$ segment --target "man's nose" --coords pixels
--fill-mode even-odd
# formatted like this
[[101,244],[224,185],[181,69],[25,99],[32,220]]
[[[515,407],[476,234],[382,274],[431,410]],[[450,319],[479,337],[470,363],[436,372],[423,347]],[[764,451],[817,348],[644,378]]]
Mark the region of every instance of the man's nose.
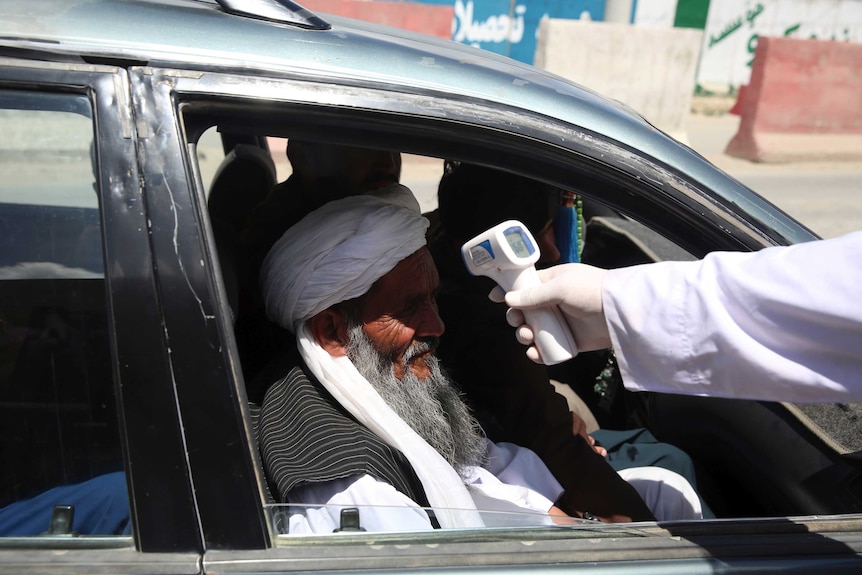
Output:
[[429,337],[427,336],[440,337],[444,333],[445,329],[444,323],[438,312],[436,303],[425,305],[421,315],[417,331],[417,335],[421,337]]

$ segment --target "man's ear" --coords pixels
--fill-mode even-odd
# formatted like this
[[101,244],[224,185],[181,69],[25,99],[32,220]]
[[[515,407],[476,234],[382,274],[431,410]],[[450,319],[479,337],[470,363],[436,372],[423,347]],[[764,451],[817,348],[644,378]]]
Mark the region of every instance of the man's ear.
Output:
[[337,310],[330,308],[318,313],[309,320],[309,325],[311,333],[315,341],[326,351],[333,357],[342,357],[347,355],[347,346],[349,338],[348,333],[348,326],[346,318]]

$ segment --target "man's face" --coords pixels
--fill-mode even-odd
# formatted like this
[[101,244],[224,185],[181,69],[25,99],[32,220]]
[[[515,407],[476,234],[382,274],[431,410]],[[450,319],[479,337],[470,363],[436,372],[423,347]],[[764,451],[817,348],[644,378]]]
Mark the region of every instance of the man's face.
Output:
[[419,380],[425,379],[431,374],[427,359],[435,354],[438,338],[443,334],[444,325],[438,313],[435,294],[439,284],[438,274],[429,251],[424,247],[399,263],[392,271],[376,282],[363,299],[364,304],[359,318],[364,332],[374,344],[380,354],[393,362],[394,376],[402,380],[406,365]]
[[437,273],[427,249],[422,248],[377,282],[363,299],[361,313],[348,313],[348,336],[347,355],[354,365],[395,413],[460,473],[484,460],[485,446],[481,429],[462,399],[457,388],[444,372],[435,355],[437,340],[444,331],[433,296],[438,283]]

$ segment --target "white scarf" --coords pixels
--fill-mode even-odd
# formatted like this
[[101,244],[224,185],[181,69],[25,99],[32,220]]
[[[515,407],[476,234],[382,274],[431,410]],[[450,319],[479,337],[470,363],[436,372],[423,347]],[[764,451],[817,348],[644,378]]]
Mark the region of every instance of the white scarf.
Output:
[[309,369],[334,398],[341,405],[363,425],[388,444],[405,455],[422,484],[429,503],[435,510],[440,526],[446,528],[483,526],[474,502],[463,480],[452,466],[393,411],[374,388],[359,372],[347,357],[333,357],[315,342],[306,325],[302,325],[297,332],[298,348]]

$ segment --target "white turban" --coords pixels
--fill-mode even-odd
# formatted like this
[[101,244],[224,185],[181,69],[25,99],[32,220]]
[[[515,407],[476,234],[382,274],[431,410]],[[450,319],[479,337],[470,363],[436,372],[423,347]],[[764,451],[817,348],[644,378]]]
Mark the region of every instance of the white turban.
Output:
[[283,235],[266,256],[261,268],[261,287],[268,317],[283,327],[296,333],[300,324],[335,304],[364,295],[374,282],[390,271],[401,261],[425,245],[425,232],[429,224],[421,214],[419,204],[409,189],[399,184],[394,184],[368,195],[350,197],[330,202],[306,216]]

